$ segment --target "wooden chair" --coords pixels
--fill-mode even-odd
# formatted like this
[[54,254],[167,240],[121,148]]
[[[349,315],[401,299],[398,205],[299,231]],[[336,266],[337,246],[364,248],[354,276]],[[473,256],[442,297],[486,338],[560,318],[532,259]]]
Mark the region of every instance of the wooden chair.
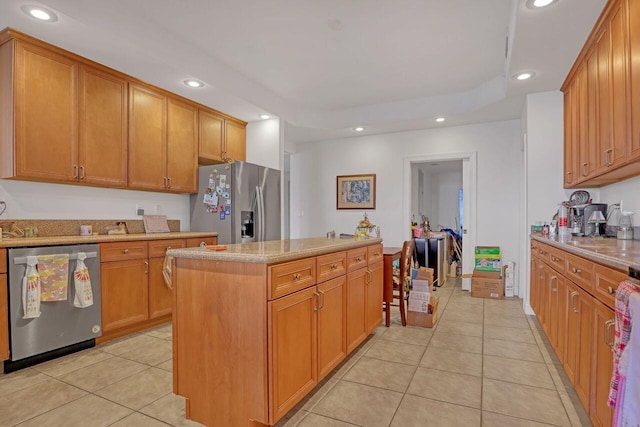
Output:
[[[413,256],[415,244],[413,240],[410,240],[403,243],[400,261],[399,277],[394,277],[393,292],[393,300],[398,299],[398,304],[400,311],[402,326],[406,326],[406,304],[405,281],[410,280],[411,274],[412,256]],[[395,306],[397,304],[391,304]]]

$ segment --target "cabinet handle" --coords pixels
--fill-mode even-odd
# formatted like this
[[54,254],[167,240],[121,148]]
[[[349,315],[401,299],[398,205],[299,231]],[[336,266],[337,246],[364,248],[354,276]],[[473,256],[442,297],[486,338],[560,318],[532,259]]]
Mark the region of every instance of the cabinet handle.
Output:
[[315,298],[315,302],[314,306],[313,311],[316,312],[320,309],[319,304],[319,293],[314,291],[313,296]]
[[614,343],[611,339],[611,327],[616,325],[614,320],[609,320],[605,322],[604,327],[604,332],[603,330],[604,340],[605,344],[609,346],[612,350],[613,349]]
[[337,269],[338,267],[338,265],[334,263],[335,264],[331,264],[330,266],[330,270],[332,270],[332,271]]
[[320,296],[320,307],[319,305],[318,310],[322,309],[324,307],[324,303],[325,301],[324,296],[325,292],[320,290],[318,290],[318,292]]
[[566,175],[566,183],[571,183],[572,179],[570,178],[572,174],[572,172],[567,172]]
[[[558,277],[554,276],[552,278],[551,276],[550,284],[551,286],[555,280],[556,284],[557,282],[557,278]],[[557,285],[554,289],[552,285],[550,290],[553,292],[557,292]]]
[[294,282],[295,280],[299,280],[301,278],[301,274],[299,273],[295,273],[294,272],[293,277]]
[[85,169],[85,168],[82,164],[80,167],[80,180],[84,180],[86,176]]
[[148,261],[144,261],[145,269],[144,274],[148,274],[149,272],[149,263]]
[[575,267],[571,269],[572,273],[576,274],[580,274],[582,271],[581,269],[577,268],[575,268]]
[[123,254],[128,254],[129,250],[130,249],[124,249],[123,252]]
[[360,262],[362,261],[362,257],[360,256],[358,256],[355,260],[357,261],[355,262]]
[[605,150],[605,166],[611,166],[612,164],[610,155],[612,154],[613,150],[612,148]]
[[168,184],[168,188],[171,188],[172,184],[172,178],[170,177],[167,178]]
[[551,260],[554,262],[558,261],[558,258],[554,256],[551,256]]
[[367,269],[367,285],[369,285],[372,281],[372,271],[369,269]]
[[579,311],[576,307],[575,309],[574,298],[577,297],[579,295],[577,291],[575,291],[570,294],[570,304],[571,308],[574,313],[579,313]]
[[588,163],[583,163],[582,166],[582,176],[586,177],[587,175],[587,171],[586,173],[587,169]]
[[171,246],[167,246],[166,249],[166,251],[170,250],[173,248]]
[[610,294],[614,294],[615,292],[615,291],[611,286],[607,288],[608,293]]
[[74,164],[73,167],[73,177],[76,181],[78,178],[78,165]]

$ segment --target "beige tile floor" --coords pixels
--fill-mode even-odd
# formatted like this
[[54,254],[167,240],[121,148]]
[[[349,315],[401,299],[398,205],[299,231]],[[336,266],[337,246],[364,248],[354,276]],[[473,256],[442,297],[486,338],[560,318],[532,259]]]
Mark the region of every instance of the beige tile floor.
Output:
[[[433,329],[400,326],[398,311],[393,312],[391,328],[382,326],[310,394],[278,423],[278,427],[349,426],[421,426],[574,426],[591,425],[546,339],[534,318],[524,314],[518,299],[498,301],[471,298],[469,293],[461,290],[459,280],[451,280],[436,292],[440,295],[440,319]],[[171,325],[164,325],[95,348],[0,377],[0,426],[200,426],[184,418],[184,399],[172,393]]]

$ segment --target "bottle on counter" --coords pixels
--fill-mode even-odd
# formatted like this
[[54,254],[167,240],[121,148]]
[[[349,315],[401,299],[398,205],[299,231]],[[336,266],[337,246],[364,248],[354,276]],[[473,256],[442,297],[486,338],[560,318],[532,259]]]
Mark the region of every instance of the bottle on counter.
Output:
[[558,236],[562,239],[571,237],[570,231],[568,227],[568,208],[563,204],[561,204],[558,210]]

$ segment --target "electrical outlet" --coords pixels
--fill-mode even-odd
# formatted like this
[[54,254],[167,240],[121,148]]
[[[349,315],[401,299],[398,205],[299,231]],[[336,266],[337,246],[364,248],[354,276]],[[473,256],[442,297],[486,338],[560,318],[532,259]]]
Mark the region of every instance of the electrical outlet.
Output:
[[156,204],[155,207],[155,213],[158,214],[162,214],[162,206],[160,204]]
[[138,204],[135,205],[136,209],[136,215],[137,215],[141,216],[144,215],[144,209]]

